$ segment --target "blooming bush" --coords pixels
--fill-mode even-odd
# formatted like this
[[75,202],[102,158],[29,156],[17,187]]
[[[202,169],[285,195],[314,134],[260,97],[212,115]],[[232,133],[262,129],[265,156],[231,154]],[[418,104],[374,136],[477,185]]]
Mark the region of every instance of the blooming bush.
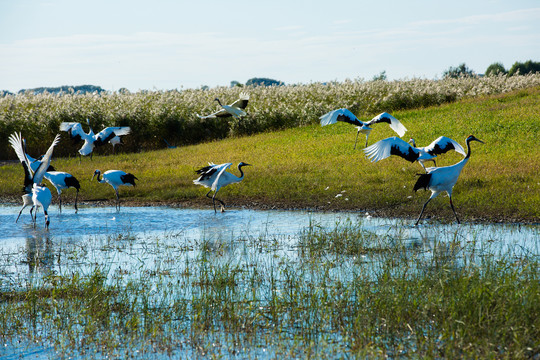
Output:
[[[336,108],[347,108],[360,117],[368,119],[382,111],[392,111],[437,105],[455,101],[463,98],[499,94],[527,88],[540,86],[540,73],[521,76],[503,76],[448,78],[440,80],[412,79],[393,81],[365,81],[361,79],[338,82],[266,87],[219,87],[207,90],[193,89],[166,91],[143,91],[135,93],[53,94],[25,94],[0,96],[0,136],[6,140],[11,133],[20,131],[27,140],[30,155],[37,156],[45,152],[63,121],[82,122],[84,129],[88,130],[85,120],[89,119],[95,133],[108,126],[130,126],[133,132],[125,138],[123,150],[131,152],[166,147],[164,139],[172,144],[183,145],[213,140],[317,123],[321,115]],[[214,100],[217,96],[224,103],[233,103],[242,91],[250,92],[250,100],[246,110],[248,115],[239,120],[234,118],[222,119],[200,119],[196,114],[205,115],[220,109]],[[64,132],[61,145],[55,149],[55,155],[60,156],[75,154],[79,146],[70,143],[68,136]],[[14,159],[16,155],[5,140],[0,146],[0,159]],[[98,152],[112,151],[111,146]]]

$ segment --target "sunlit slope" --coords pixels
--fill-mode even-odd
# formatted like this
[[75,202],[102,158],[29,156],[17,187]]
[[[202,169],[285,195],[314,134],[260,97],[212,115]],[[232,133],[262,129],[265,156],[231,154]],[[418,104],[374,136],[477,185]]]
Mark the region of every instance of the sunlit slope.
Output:
[[[191,183],[196,177],[195,170],[209,163],[234,162],[230,170],[237,175],[236,163],[243,161],[254,165],[245,169],[244,182],[221,189],[219,196],[227,205],[272,208],[308,208],[326,210],[353,210],[382,215],[416,217],[430,193],[422,191],[415,193],[411,190],[418,176],[423,170],[418,163],[410,163],[394,156],[373,164],[367,160],[360,146],[353,150],[356,129],[349,124],[339,123],[323,127],[315,125],[170,149],[112,156],[94,155],[93,160],[73,158],[52,159],[55,169],[72,173],[81,181],[81,201],[114,200],[114,192],[109,186],[89,181],[95,169],[118,169],[135,174],[140,180],[135,188],[120,189],[122,202],[137,204],[161,202],[192,206],[211,207],[211,201],[204,197],[206,190]],[[419,146],[425,146],[443,134],[464,145],[466,137],[472,133],[486,144],[473,143],[471,157],[455,187],[453,197],[457,212],[463,220],[471,219],[536,221],[540,220],[540,146],[537,141],[540,130],[540,89],[536,88],[504,95],[466,100],[446,105],[391,113],[409,129],[403,139],[414,137]],[[0,188],[4,198],[17,202],[22,187],[23,169],[19,164],[1,166]],[[453,220],[447,196],[440,196],[429,204],[424,216]],[[369,137],[370,144],[395,134],[387,125],[379,124]],[[439,156],[437,166],[457,163],[463,156],[452,152]],[[64,191],[66,203],[74,200],[73,189]]]

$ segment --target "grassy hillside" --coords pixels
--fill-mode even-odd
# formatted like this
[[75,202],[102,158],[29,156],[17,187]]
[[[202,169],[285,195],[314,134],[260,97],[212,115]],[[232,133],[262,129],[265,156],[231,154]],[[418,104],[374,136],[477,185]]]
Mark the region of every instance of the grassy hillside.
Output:
[[[82,187],[80,199],[88,202],[114,199],[114,192],[110,186],[90,181],[94,170],[120,169],[135,174],[140,180],[136,188],[122,188],[120,192],[124,204],[162,203],[210,207],[212,202],[203,196],[208,191],[191,183],[196,177],[195,170],[210,161],[216,163],[245,161],[254,166],[245,168],[246,179],[241,183],[220,190],[220,196],[228,206],[242,206],[270,208],[311,208],[323,210],[353,210],[382,215],[416,217],[431,192],[412,192],[417,173],[424,172],[420,166],[392,157],[375,164],[368,162],[360,148],[353,150],[356,129],[350,125],[339,123],[324,127],[314,125],[170,149],[111,156],[94,156],[93,161],[85,157],[80,165],[78,158],[54,158],[53,165],[59,170],[70,172],[78,178]],[[442,134],[464,144],[465,138],[472,133],[486,144],[472,143],[472,155],[454,190],[454,203],[461,219],[474,219],[539,222],[540,216],[540,147],[537,142],[540,131],[540,87],[507,94],[463,100],[451,104],[392,113],[409,129],[404,138],[414,137],[419,146],[425,146]],[[0,186],[4,199],[19,202],[23,171],[19,163],[0,167]],[[447,196],[440,196],[429,204],[425,216],[453,220]],[[395,135],[389,127],[378,124],[370,135],[370,143]],[[438,166],[450,165],[460,160],[460,154],[446,154],[439,157]],[[74,200],[74,189],[63,192],[67,203]],[[359,145],[363,144],[363,135],[359,135]]]

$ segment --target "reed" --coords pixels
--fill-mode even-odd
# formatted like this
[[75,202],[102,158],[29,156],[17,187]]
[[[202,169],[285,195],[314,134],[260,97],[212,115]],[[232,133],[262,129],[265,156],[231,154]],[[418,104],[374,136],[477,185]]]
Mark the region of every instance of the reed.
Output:
[[[69,94],[58,95],[48,94],[34,95],[30,93],[0,97],[0,138],[6,139],[14,132],[22,132],[32,152],[43,154],[56,134],[62,121],[81,122],[86,130],[85,119],[89,119],[95,133],[107,126],[130,126],[132,131],[123,148],[126,153],[165,148],[164,139],[173,144],[180,146],[221,139],[314,124],[322,114],[334,109],[344,107],[367,119],[383,111],[392,112],[442,105],[463,99],[507,93],[540,86],[540,74],[531,74],[522,76],[497,76],[434,80],[420,79],[407,79],[396,81],[365,81],[361,79],[339,82],[271,87],[224,88],[220,87],[208,90],[141,91],[137,93]],[[198,119],[197,114],[207,114],[217,110],[217,105],[213,100],[217,97],[228,103],[236,100],[241,91],[250,92],[250,101],[247,109],[248,115],[241,120],[233,119]],[[76,153],[77,148],[65,136],[56,152],[57,156],[67,156]],[[7,143],[0,143],[0,159],[16,159]],[[113,150],[110,146],[101,153],[109,153]]]

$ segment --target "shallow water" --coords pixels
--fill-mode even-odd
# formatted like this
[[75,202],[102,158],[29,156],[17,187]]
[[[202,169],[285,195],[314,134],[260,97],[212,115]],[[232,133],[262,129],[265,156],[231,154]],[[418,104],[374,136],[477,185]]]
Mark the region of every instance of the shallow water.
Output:
[[[118,211],[112,207],[82,206],[77,214],[72,207],[64,207],[62,214],[53,206],[50,210],[50,229],[45,231],[43,214],[38,214],[35,228],[26,208],[17,224],[15,221],[20,208],[16,206],[0,206],[0,255],[17,254],[24,248],[26,253],[44,252],[46,244],[57,246],[64,244],[84,244],[89,241],[107,241],[109,247],[116,238],[136,237],[138,245],[159,240],[163,245],[171,244],[177,246],[183,243],[187,246],[201,241],[214,242],[230,242],[239,239],[260,239],[280,242],[281,256],[287,253],[287,249],[294,248],[301,233],[310,229],[331,229],[342,226],[353,225],[378,236],[397,237],[415,246],[428,246],[434,241],[444,242],[458,240],[464,242],[478,242],[478,246],[483,248],[494,247],[502,253],[539,254],[540,240],[540,225],[500,224],[482,224],[466,223],[461,225],[426,221],[414,228],[412,220],[370,217],[367,213],[291,211],[273,210],[267,211],[239,209],[217,214],[208,209],[189,209],[165,207],[123,207]],[[1,269],[6,273],[21,271],[21,261],[10,262],[10,268]],[[89,262],[99,261],[106,249],[98,254],[89,254]],[[132,255],[136,256],[136,249],[131,249]],[[121,260],[114,254],[117,263]],[[109,257],[102,260],[111,262]]]
[[[215,214],[212,209],[188,209],[165,207],[122,207],[120,211],[110,207],[82,206],[76,214],[72,207],[64,207],[62,214],[53,206],[50,210],[50,229],[45,231],[43,214],[38,214],[35,228],[26,210],[15,224],[20,206],[0,206],[0,289],[7,289],[38,281],[40,276],[52,271],[58,274],[69,273],[70,268],[89,272],[97,265],[109,268],[112,275],[121,273],[138,278],[145,271],[164,271],[175,279],[182,271],[182,262],[197,258],[204,247],[213,261],[272,262],[274,258],[298,259],[298,242],[302,233],[315,229],[329,230],[342,227],[352,226],[388,239],[399,239],[414,248],[429,248],[435,243],[474,243],[476,248],[494,250],[504,254],[539,256],[540,252],[540,225],[500,224],[444,224],[427,220],[417,227],[413,227],[413,220],[376,218],[364,213],[347,212],[339,213],[327,213],[304,211],[265,211],[238,209]],[[26,343],[19,351],[16,339],[11,339],[3,350],[6,356],[17,357],[30,355],[34,358],[47,358],[54,355],[54,350],[46,344],[31,345]],[[244,247],[237,245],[243,242],[251,244]]]
[[42,213],[38,213],[36,226],[34,227],[27,209],[15,223],[20,206],[0,206],[0,248],[6,248],[22,245],[29,237],[42,236],[52,239],[84,239],[90,236],[104,236],[125,233],[143,236],[173,235],[177,238],[181,235],[186,238],[195,239],[214,237],[225,238],[246,237],[267,237],[296,238],[300,232],[311,226],[319,228],[331,228],[343,223],[361,224],[362,228],[378,235],[405,236],[412,241],[428,239],[458,232],[469,241],[479,238],[495,242],[499,245],[520,246],[531,251],[537,251],[540,237],[540,225],[502,224],[489,224],[467,223],[460,225],[454,223],[446,224],[426,220],[417,227],[412,226],[414,222],[408,220],[370,217],[367,213],[345,212],[321,212],[272,210],[268,211],[254,210],[231,210],[215,214],[213,210],[163,207],[123,207],[118,211],[112,207],[80,207],[78,214],[70,207],[64,207],[62,214],[53,206],[50,210],[50,226],[48,232],[44,227],[44,218]]

